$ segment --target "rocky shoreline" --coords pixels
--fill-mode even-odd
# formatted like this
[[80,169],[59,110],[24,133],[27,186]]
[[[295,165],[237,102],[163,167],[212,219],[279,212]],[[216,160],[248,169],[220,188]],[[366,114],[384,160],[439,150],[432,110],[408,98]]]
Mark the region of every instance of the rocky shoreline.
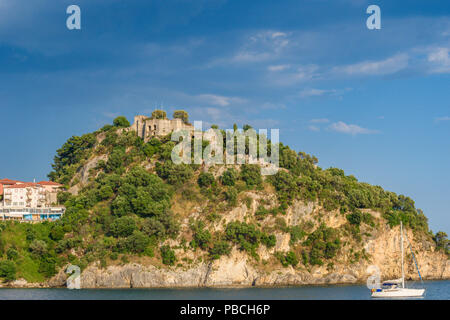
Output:
[[[160,268],[153,266],[145,266],[134,263],[123,265],[113,266],[103,269],[93,265],[83,271],[80,278],[81,288],[112,288],[116,289],[125,288],[231,288],[254,287],[271,287],[321,285],[364,284],[370,275],[367,271],[370,264],[363,262],[348,266],[337,266],[332,272],[323,267],[316,267],[309,271],[299,271],[291,267],[265,272],[255,268],[244,253],[234,250],[230,256],[211,263],[202,263],[190,268]],[[440,257],[430,267],[426,262],[422,271],[424,280],[450,280],[450,261],[443,255],[435,253],[435,258]],[[61,270],[56,276],[44,283],[29,283],[22,279],[6,284],[0,285],[0,287],[19,288],[60,288],[66,286],[67,275]],[[398,277],[395,267],[390,273],[387,268],[382,268],[382,280],[389,278],[394,278]],[[413,268],[407,268],[406,280],[419,280],[417,274]]]

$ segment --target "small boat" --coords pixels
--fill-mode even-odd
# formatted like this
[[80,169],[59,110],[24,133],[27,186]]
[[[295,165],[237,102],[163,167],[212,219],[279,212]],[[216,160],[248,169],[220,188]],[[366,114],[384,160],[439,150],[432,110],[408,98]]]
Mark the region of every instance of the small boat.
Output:
[[[417,297],[421,297],[425,294],[425,289],[419,289],[405,288],[404,263],[404,258],[403,235],[403,229],[402,222],[400,222],[401,240],[401,261],[402,277],[399,279],[391,280],[387,280],[382,283],[380,288],[375,288],[371,290],[372,292],[371,296],[374,298],[398,298]],[[421,275],[418,266],[417,262],[414,256],[411,245],[408,239],[409,246],[420,278],[423,284]]]

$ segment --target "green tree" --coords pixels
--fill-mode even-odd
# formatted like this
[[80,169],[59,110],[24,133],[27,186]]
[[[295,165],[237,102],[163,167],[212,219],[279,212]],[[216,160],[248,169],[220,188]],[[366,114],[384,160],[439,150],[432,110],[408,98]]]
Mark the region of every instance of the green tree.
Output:
[[167,119],[167,115],[165,111],[161,110],[156,110],[152,112],[151,119]]
[[229,187],[224,191],[225,197],[226,199],[231,206],[233,206],[237,204],[238,191],[237,190],[235,187]]
[[254,164],[243,164],[241,170],[241,175],[240,173],[241,179],[248,185],[246,186],[252,187],[260,185],[262,182],[262,178],[259,166]]
[[448,253],[449,241],[447,237],[448,237],[446,233],[442,231],[440,231],[436,233],[434,237],[434,240],[438,249],[442,249]]
[[160,248],[160,250],[163,264],[170,265],[174,265],[176,261],[176,256],[174,250],[173,250],[167,245],[165,245]]
[[290,251],[288,253],[284,255],[280,253],[278,253],[278,257],[281,263],[284,267],[291,265],[294,267],[299,263],[299,261],[295,253],[296,252]]
[[29,248],[30,251],[37,256],[42,256],[46,254],[47,254],[48,248],[48,246],[46,242],[42,240],[36,240],[38,239],[34,240],[30,243]]
[[193,239],[190,245],[194,248],[199,247],[204,250],[208,249],[209,246],[211,241],[212,237],[211,233],[208,230],[204,229],[204,227],[203,223],[198,224],[193,226],[194,234]]
[[7,257],[10,260],[15,260],[17,259],[19,255],[18,251],[14,248],[10,247],[9,249],[8,247],[7,253],[6,251]]
[[230,168],[225,171],[224,172],[221,177],[221,181],[223,185],[232,186],[234,186],[237,178],[238,178],[238,174],[236,170],[234,168]]
[[114,195],[114,192],[111,186],[109,185],[105,185],[101,187],[98,192],[98,198],[101,202],[101,200],[106,200],[110,198]]
[[157,173],[161,178],[166,179],[168,183],[174,185],[179,186],[183,184],[189,180],[193,175],[193,170],[190,165],[184,164],[180,164],[176,165],[171,161],[167,161],[162,164],[157,163],[156,168]]
[[230,246],[226,241],[221,240],[217,242],[213,244],[213,246],[209,251],[209,252],[211,259],[218,259],[223,255],[229,255],[231,251],[231,247]]
[[2,278],[7,282],[14,281],[16,278],[16,266],[14,262],[13,261],[5,260],[0,260],[0,278]]
[[208,172],[201,172],[199,176],[197,181],[199,186],[202,187],[208,187],[210,186],[215,182],[214,175]]
[[142,253],[150,243],[150,240],[143,232],[135,230],[132,235],[130,235],[127,239],[127,247],[129,251],[137,253]]
[[117,127],[130,127],[130,123],[129,122],[126,118],[127,117],[121,116],[117,116],[113,121],[113,125]]
[[136,229],[136,224],[135,220],[131,217],[127,216],[123,216],[123,217],[118,218],[113,221],[110,226],[110,234],[116,237],[126,237],[131,235]]
[[347,215],[346,217],[350,224],[357,225],[359,226],[361,223],[363,219],[363,214],[360,212],[362,211],[356,211],[352,213]]
[[50,233],[50,238],[53,240],[58,241],[64,238],[65,232],[62,226],[58,225],[56,225],[52,227]]
[[189,123],[189,117],[187,112],[183,110],[176,110],[175,112],[174,110],[173,117],[175,119],[181,119],[185,124]]

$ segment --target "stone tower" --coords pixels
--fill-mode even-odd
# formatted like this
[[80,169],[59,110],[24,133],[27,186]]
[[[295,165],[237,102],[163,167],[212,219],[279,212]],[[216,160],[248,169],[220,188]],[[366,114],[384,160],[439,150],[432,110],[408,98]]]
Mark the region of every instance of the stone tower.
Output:
[[193,133],[194,129],[194,125],[184,123],[181,119],[152,119],[146,116],[140,115],[134,116],[134,123],[130,126],[131,130],[136,131],[139,137],[147,141],[153,137],[164,136],[170,134],[172,131],[181,129]]

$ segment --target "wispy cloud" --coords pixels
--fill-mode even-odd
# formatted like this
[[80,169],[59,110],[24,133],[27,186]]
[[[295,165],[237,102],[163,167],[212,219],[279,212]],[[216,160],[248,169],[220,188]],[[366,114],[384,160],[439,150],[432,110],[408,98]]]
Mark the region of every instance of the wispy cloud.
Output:
[[267,67],[268,70],[273,72],[286,70],[287,69],[291,66],[289,65],[272,65]]
[[341,121],[337,121],[339,122],[332,123],[329,127],[330,130],[341,133],[353,135],[364,134],[372,134],[379,133],[379,131],[365,128],[359,126],[354,124],[347,124]]
[[321,96],[326,94],[335,93],[335,89],[331,90],[319,89],[312,88],[310,89],[305,89],[300,92],[300,96],[303,97]]
[[287,33],[276,31],[260,31],[247,37],[242,45],[234,55],[229,59],[220,59],[221,62],[242,63],[254,63],[272,60],[280,56],[287,46],[289,45],[290,41]]
[[337,89],[327,89],[309,88],[308,88],[301,90],[299,96],[302,98],[316,97],[325,96],[330,96],[337,97],[342,100],[342,96],[347,92],[351,91],[352,89],[353,88]]
[[317,119],[312,119],[308,122],[313,123],[328,123],[330,120],[326,118],[315,118]]
[[306,65],[298,66],[295,68],[289,68],[289,70],[280,70],[280,72],[275,73],[271,73],[267,78],[270,83],[274,85],[281,86],[290,86],[307,81],[317,79],[321,76],[318,72],[319,67],[316,65],[310,64],[312,65]]
[[392,74],[406,68],[408,65],[409,56],[406,54],[398,54],[383,60],[375,61],[366,61],[349,65],[343,66],[338,66],[333,68],[333,72],[338,74],[357,75],[381,75]]
[[428,60],[432,65],[431,73],[450,73],[450,58],[449,53],[450,49],[448,48],[437,48],[428,54]]
[[240,98],[236,97],[230,97],[212,94],[201,94],[196,96],[200,102],[206,103],[208,104],[220,106],[224,107],[234,103],[241,103],[245,102],[245,99]]
[[310,125],[309,124],[308,128],[310,131],[319,132],[320,130],[320,128],[318,126]]
[[435,121],[438,122],[446,121],[450,121],[450,116],[445,116],[441,117],[435,118]]

